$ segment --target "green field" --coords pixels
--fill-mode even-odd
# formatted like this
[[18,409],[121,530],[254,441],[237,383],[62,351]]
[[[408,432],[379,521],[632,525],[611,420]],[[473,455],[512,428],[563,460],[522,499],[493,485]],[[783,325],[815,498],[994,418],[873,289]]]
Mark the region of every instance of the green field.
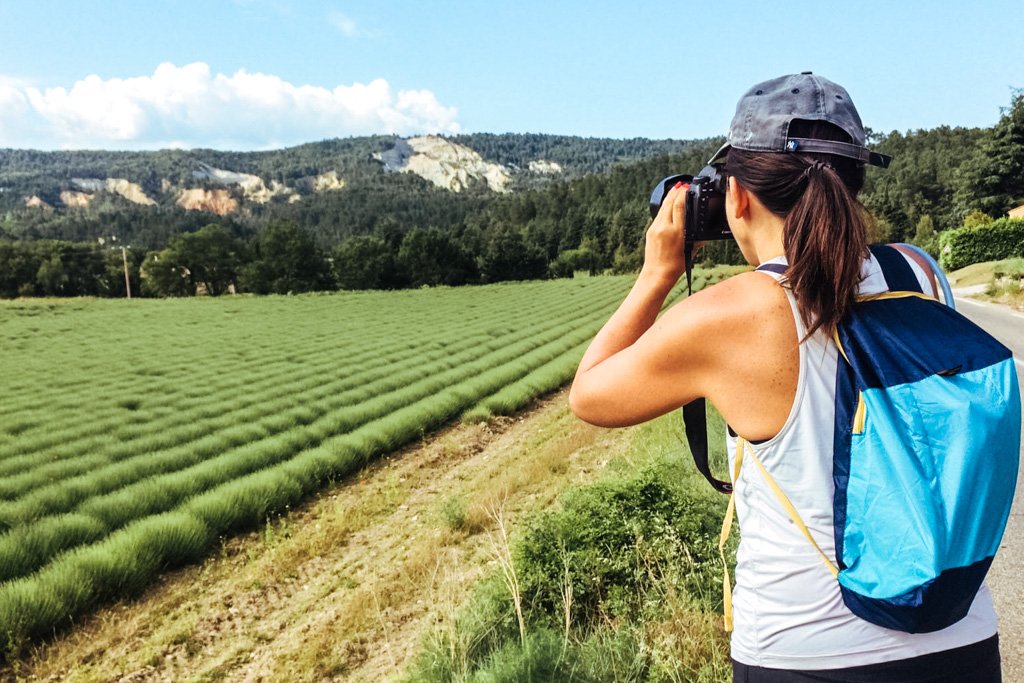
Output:
[[570,377],[586,344],[624,295],[633,279],[606,277],[452,289],[256,298],[110,301],[17,301],[0,305],[0,372],[5,400],[0,425],[0,629],[12,647],[61,627],[102,603],[141,591],[165,568],[202,559],[225,534],[255,526],[333,480],[460,415],[472,420],[513,411]]
[[[470,287],[294,296],[147,300],[23,300],[0,303],[0,374],[5,402],[0,419],[0,633],[9,656],[37,638],[53,634],[104,603],[141,593],[165,569],[203,559],[230,534],[255,527],[371,461],[457,418],[474,422],[513,412],[568,381],[589,341],[628,291],[633,276],[568,279]],[[728,267],[695,274],[695,288],[717,281],[738,269]]]

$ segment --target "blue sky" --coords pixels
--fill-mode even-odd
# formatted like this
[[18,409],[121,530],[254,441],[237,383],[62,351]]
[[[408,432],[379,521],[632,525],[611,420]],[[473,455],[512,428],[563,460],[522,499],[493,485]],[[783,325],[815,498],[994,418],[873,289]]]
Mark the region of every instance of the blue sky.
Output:
[[536,132],[608,137],[696,138],[725,133],[738,96],[753,83],[786,73],[812,70],[846,86],[868,126],[880,131],[932,128],[939,125],[990,126],[1010,100],[1012,87],[1024,87],[1024,46],[1019,25],[1019,2],[764,2],[696,3],[519,1],[514,3],[301,0],[0,0],[0,147],[143,149],[204,146],[225,149],[271,148],[330,137],[373,133]]

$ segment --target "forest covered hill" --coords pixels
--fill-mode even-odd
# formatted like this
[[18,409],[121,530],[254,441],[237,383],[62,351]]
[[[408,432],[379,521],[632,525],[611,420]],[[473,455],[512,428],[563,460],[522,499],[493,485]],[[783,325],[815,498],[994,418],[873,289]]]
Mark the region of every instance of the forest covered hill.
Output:
[[[697,172],[723,140],[615,140],[532,134],[475,134],[446,137],[377,136],[328,140],[272,151],[167,150],[146,152],[0,150],[0,261],[0,294],[117,294],[116,261],[96,241],[114,236],[132,248],[129,265],[140,287],[149,251],[150,272],[168,270],[164,287],[149,277],[149,294],[186,294],[197,290],[293,291],[312,288],[389,288],[430,284],[457,284],[566,275],[578,270],[626,272],[639,266],[650,188],[670,173]],[[895,158],[888,170],[870,169],[861,200],[878,219],[876,239],[911,240],[935,249],[937,233],[962,225],[968,215],[997,218],[1024,199],[1024,95],[1016,93],[997,124],[990,128],[947,128],[870,135],[870,146]],[[292,250],[295,264],[316,260],[315,272],[296,277],[277,274],[270,285],[254,273],[280,270],[280,249]],[[722,244],[706,253],[709,260],[729,263],[739,258],[736,248]],[[228,260],[215,267],[194,262],[197,256],[219,252]],[[202,271],[224,273],[225,283],[202,280]]]

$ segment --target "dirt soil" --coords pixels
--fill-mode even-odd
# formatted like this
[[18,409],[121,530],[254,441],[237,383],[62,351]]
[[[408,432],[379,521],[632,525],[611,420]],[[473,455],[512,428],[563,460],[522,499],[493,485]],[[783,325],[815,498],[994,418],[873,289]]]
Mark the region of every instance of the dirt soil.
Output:
[[481,577],[496,570],[496,519],[500,517],[514,536],[526,513],[555,505],[558,495],[570,486],[590,480],[627,441],[630,430],[603,430],[585,425],[570,414],[562,391],[515,418],[501,418],[485,424],[454,426],[369,467],[306,504],[245,537],[224,540],[219,552],[202,564],[170,573],[138,600],[105,609],[0,673],[5,680],[150,682],[155,681],[378,681],[399,679],[428,633],[444,627]]

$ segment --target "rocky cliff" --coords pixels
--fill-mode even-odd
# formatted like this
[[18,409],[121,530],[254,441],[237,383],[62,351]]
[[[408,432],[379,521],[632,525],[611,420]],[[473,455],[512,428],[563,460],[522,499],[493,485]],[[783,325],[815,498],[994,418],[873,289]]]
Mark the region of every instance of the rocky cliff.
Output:
[[141,186],[122,178],[108,178],[104,179],[92,178],[71,178],[72,184],[82,192],[71,195],[72,201],[81,206],[84,198],[78,195],[85,193],[93,194],[106,191],[119,195],[134,203],[151,207],[157,203],[145,194]]
[[576,159],[598,158],[595,150],[620,148],[618,141],[596,141],[528,135],[482,135],[452,138],[429,135],[407,138],[379,137],[326,141],[291,149],[257,153],[212,152],[207,150],[122,153],[90,152],[27,153],[17,150],[0,150],[0,208],[13,206],[12,199],[22,207],[58,214],[67,209],[110,211],[110,203],[95,201],[102,194],[115,195],[137,206],[208,212],[224,215],[248,211],[261,212],[260,205],[301,202],[303,198],[362,185],[381,171],[416,175],[449,192],[463,192],[472,187],[502,194],[517,189],[540,187],[553,179],[578,177],[585,170]]
[[[468,147],[439,136],[421,136],[398,140],[393,148],[374,156],[383,164],[386,171],[412,173],[420,176],[441,188],[458,193],[475,182],[486,184],[490,190],[497,192],[509,192],[513,173],[507,166],[484,160],[479,153]],[[541,160],[529,162],[529,171],[533,173],[556,174],[563,170],[557,163]]]

